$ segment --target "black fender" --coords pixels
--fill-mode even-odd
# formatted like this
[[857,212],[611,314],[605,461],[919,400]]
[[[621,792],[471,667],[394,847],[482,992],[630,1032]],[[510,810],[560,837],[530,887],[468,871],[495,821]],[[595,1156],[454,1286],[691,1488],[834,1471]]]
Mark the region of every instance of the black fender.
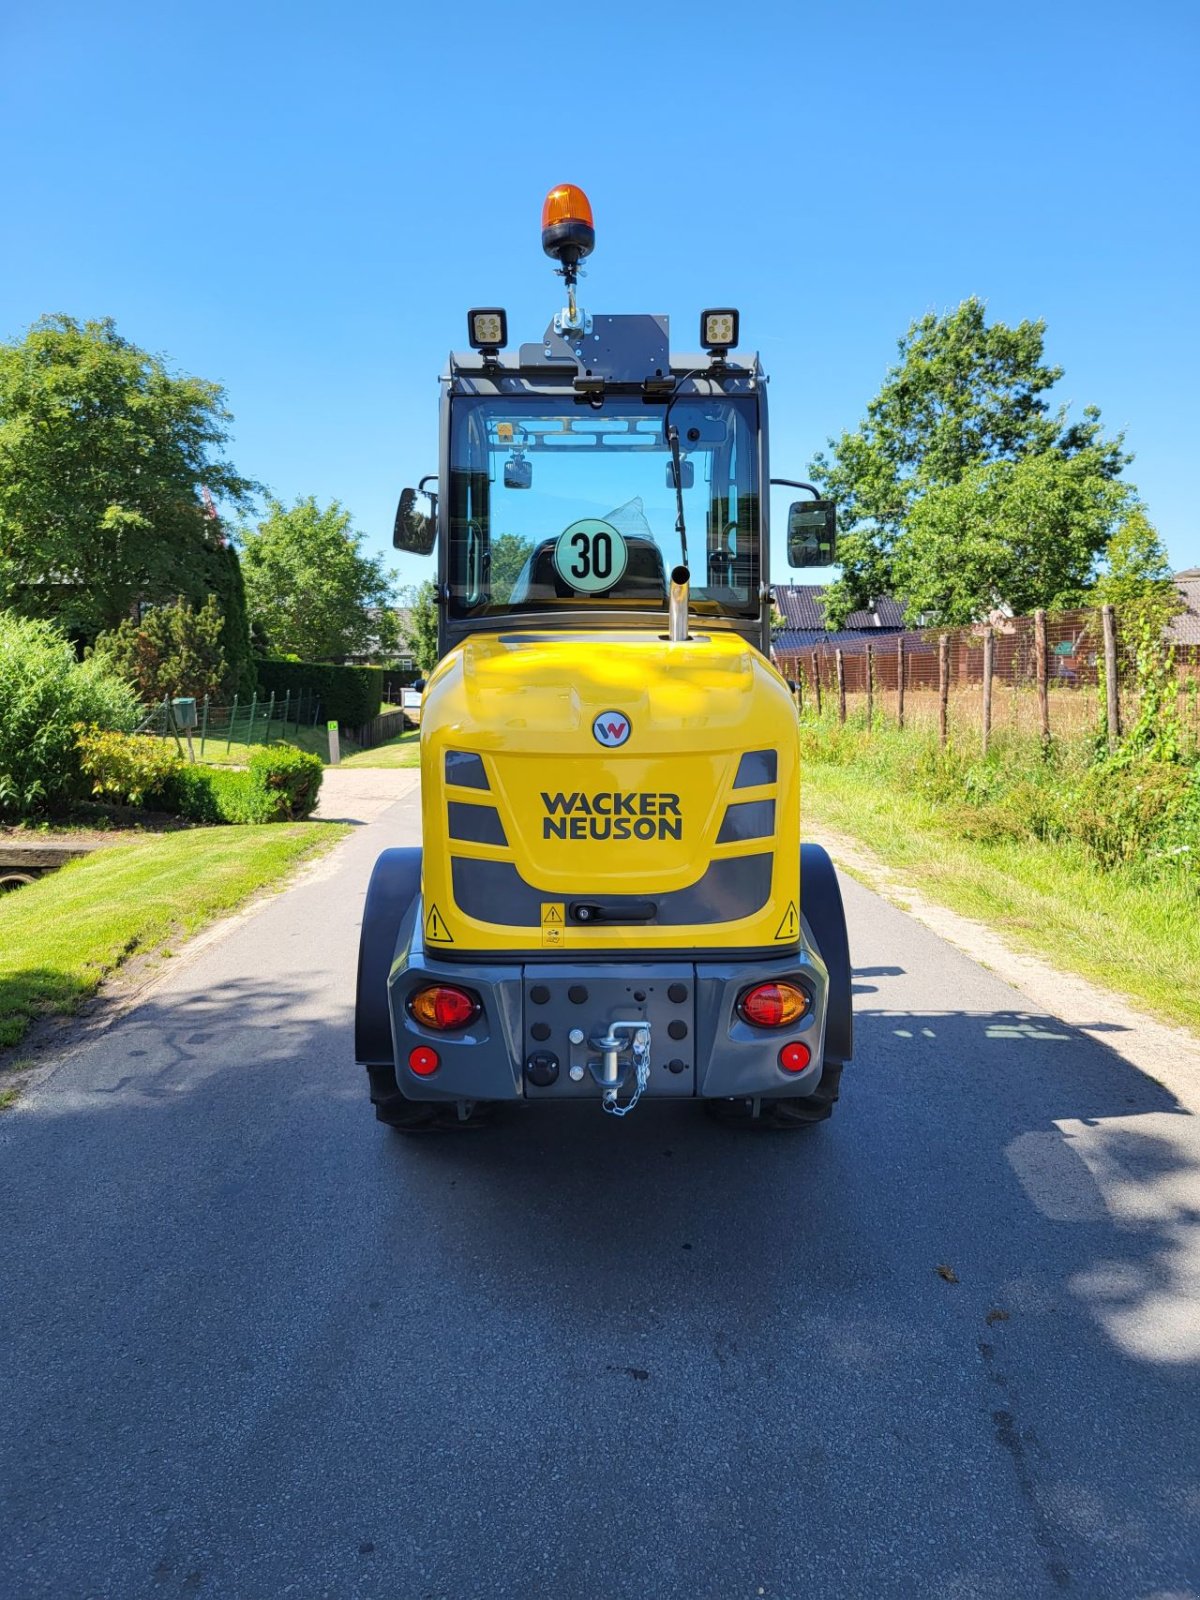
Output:
[[801,911],[828,971],[829,987],[825,1042],[826,1061],[843,1062],[851,1058],[853,1050],[852,972],[845,915],[837,877],[832,861],[824,848],[815,844],[802,844],[800,873]]
[[420,890],[422,853],[420,847],[388,848],[377,859],[367,889],[360,934],[355,1017],[355,1060],[368,1066],[394,1067],[394,1056],[387,987],[401,925],[406,914]]

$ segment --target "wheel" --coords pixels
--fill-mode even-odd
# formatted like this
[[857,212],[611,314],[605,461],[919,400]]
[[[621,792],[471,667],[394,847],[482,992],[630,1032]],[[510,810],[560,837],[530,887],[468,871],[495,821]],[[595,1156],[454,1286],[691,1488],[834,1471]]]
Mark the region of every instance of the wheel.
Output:
[[843,1062],[825,1059],[820,1082],[813,1094],[807,1097],[764,1098],[759,1100],[759,1115],[754,1116],[754,1102],[750,1099],[711,1099],[704,1102],[706,1113],[723,1126],[780,1131],[811,1127],[828,1119],[838,1098]]
[[459,1115],[457,1103],[411,1101],[397,1087],[394,1066],[368,1066],[372,1102],[377,1120],[401,1133],[447,1133],[484,1127],[490,1121],[487,1103],[473,1103],[469,1115],[464,1118]]

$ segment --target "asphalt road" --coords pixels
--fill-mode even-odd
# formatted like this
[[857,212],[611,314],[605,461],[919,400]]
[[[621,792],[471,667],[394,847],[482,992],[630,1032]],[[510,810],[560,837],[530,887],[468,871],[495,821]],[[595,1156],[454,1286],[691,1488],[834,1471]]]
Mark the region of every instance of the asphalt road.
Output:
[[1172,1600],[1200,1594],[1200,1141],[1194,1114],[1102,1044],[1029,1010],[1024,998],[853,881],[845,884],[857,977],[858,1047],[834,1121],[799,1136],[722,1132],[694,1108],[648,1104],[620,1123],[595,1111],[510,1113],[492,1131],[410,1143],[374,1122],[350,1048],[357,921],[377,849],[417,838],[415,795],[359,829],[328,864],[182,965],[128,1017],[55,1069],[0,1125],[0,1591],[5,1600],[161,1597],[382,1597],[386,1600],[883,1597],[1085,1596]]

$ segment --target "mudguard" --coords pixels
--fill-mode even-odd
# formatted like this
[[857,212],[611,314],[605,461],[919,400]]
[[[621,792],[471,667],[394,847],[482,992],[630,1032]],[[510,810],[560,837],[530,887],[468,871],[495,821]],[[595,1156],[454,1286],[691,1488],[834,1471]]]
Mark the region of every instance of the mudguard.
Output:
[[812,843],[800,845],[801,911],[828,971],[829,983],[825,1044],[826,1061],[843,1062],[851,1058],[853,1050],[852,973],[845,916],[837,876],[831,859],[823,847]]
[[418,846],[386,849],[377,859],[367,890],[360,935],[355,1019],[355,1057],[360,1064],[393,1067],[394,1058],[387,986],[403,917],[420,891],[422,852]]

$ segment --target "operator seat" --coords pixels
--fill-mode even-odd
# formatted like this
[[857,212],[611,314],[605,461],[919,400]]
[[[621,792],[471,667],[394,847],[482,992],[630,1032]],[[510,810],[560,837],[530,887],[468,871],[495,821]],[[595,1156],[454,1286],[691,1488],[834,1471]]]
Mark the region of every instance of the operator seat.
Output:
[[[641,538],[627,538],[627,565],[618,583],[607,589],[593,592],[591,598],[623,598],[666,601],[666,575],[662,553],[652,541]],[[558,572],[554,564],[555,537],[543,542],[530,556],[530,574],[524,598],[533,602],[572,598],[577,594]]]

